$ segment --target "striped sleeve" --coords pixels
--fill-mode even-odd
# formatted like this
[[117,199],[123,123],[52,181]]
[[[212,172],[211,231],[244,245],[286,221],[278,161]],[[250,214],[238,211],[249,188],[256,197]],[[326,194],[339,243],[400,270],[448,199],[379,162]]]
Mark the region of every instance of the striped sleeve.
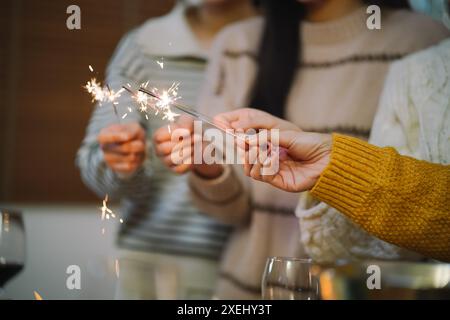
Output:
[[[80,170],[83,182],[93,191],[102,198],[106,193],[112,198],[116,198],[120,195],[132,198],[142,198],[146,196],[144,186],[150,182],[151,170],[147,159],[141,168],[131,177],[120,177],[107,167],[103,159],[103,154],[97,141],[97,136],[102,129],[114,123],[124,123],[139,122],[147,131],[147,124],[142,120],[142,116],[137,112],[129,112],[128,108],[133,106],[134,102],[129,94],[124,93],[119,98],[117,108],[118,116],[114,112],[112,103],[104,103],[95,105],[85,136],[77,155],[76,163]],[[144,58],[134,41],[136,32],[132,31],[123,38],[117,48],[107,68],[106,82],[112,90],[117,91],[124,85],[128,83],[134,87],[142,83],[145,75],[141,73]]]

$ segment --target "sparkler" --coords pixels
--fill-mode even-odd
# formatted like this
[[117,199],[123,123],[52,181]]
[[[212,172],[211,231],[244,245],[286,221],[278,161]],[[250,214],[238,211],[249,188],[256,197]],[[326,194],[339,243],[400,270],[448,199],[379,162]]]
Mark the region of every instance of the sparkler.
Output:
[[[117,216],[107,205],[108,199],[108,195],[107,193],[103,201],[102,202],[102,207],[100,207],[101,213],[101,219],[102,221],[106,220],[115,219],[117,218]],[[102,228],[102,235],[106,234],[105,233],[105,228]],[[123,220],[121,218],[119,219],[120,223],[123,223]]]
[[[131,107],[127,108],[128,112],[124,114],[120,117],[117,108],[118,103],[117,99],[122,96],[120,95],[125,91],[129,92],[136,103],[140,112],[144,114],[145,118],[149,121],[148,113],[151,109],[155,115],[162,114],[162,120],[169,120],[168,129],[171,133],[170,123],[174,121],[180,114],[173,112],[171,106],[178,110],[210,125],[238,139],[243,139],[242,137],[227,130],[223,127],[219,125],[212,119],[205,115],[198,112],[192,108],[177,102],[181,97],[178,95],[179,83],[174,82],[168,90],[160,90],[154,87],[152,90],[147,89],[149,82],[142,83],[137,92],[133,91],[129,83],[116,92],[107,85],[102,85],[94,76],[84,87],[92,96],[93,101],[98,102],[100,106],[104,103],[111,102],[115,114],[119,121],[126,118],[128,114],[133,111]],[[112,210],[107,207],[108,195],[106,195],[102,203],[101,212],[101,221],[117,218]],[[161,61],[156,61],[161,68],[164,69],[164,62],[162,58]],[[89,64],[89,70],[94,73],[94,69]],[[102,234],[105,235],[105,228],[102,228]],[[124,223],[122,219],[119,219],[120,223]]]
[[[153,111],[155,115],[162,114],[162,119],[167,120],[171,123],[180,115],[172,111],[171,107],[175,102],[181,98],[178,94],[179,83],[174,82],[168,90],[160,90],[163,92],[159,93],[159,89],[155,87],[151,90],[146,89],[149,83],[148,81],[142,84],[137,92],[132,91],[129,85],[121,87],[122,89],[128,91],[139,106],[139,111],[145,114],[146,119],[148,120],[148,112],[150,108]],[[171,131],[169,123],[168,128],[169,132]]]
[[[100,82],[97,81],[95,77],[88,81],[84,87],[92,96],[93,100],[98,102],[100,106],[105,102],[111,102],[113,107],[114,112],[117,117],[119,116],[117,109],[118,102],[116,100],[120,97],[123,92],[122,88],[116,92],[107,85],[103,86]],[[92,73],[94,70],[90,64],[89,69]]]
[[[241,139],[243,138],[233,133],[228,130],[226,130],[225,126],[221,126],[215,121],[211,118],[206,115],[199,112],[190,107],[177,102],[178,99],[174,99],[170,97],[170,88],[167,95],[166,91],[164,91],[162,96],[158,95],[158,93],[154,91],[149,90],[144,87],[140,87],[138,93],[141,92],[159,101],[160,101],[160,105],[164,107],[165,111],[165,117],[162,119],[169,119],[171,112],[170,106],[172,106],[178,110],[193,117],[214,127],[226,133],[231,135],[236,138]],[[174,86],[173,84],[171,88]]]

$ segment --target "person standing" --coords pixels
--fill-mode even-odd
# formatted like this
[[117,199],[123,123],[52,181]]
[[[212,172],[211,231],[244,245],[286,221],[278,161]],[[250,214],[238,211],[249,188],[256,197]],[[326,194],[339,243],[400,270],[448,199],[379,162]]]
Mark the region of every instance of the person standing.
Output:
[[[337,132],[368,139],[386,74],[391,63],[408,54],[430,46],[445,38],[448,33],[440,24],[423,15],[388,7],[403,1],[377,1],[381,6],[382,30],[369,30],[366,24],[367,16],[367,3],[357,0],[327,1],[279,1],[268,0],[261,1],[264,5],[265,18],[254,18],[227,28],[218,36],[208,74],[208,81],[199,102],[199,108],[210,116],[243,107],[252,106],[290,121],[298,127],[315,132]],[[242,176],[241,168],[229,166],[210,166],[209,171],[202,166],[194,166],[189,175],[189,181],[196,204],[205,212],[222,221],[233,223],[235,227],[222,263],[218,293],[219,298],[260,298],[260,283],[266,260],[270,256],[284,256],[301,257],[308,254],[300,241],[301,234],[295,212],[298,202],[298,195],[279,190],[258,181],[250,181]],[[322,205],[317,201],[309,201],[303,209],[308,209]],[[158,139],[164,135],[165,127],[156,133]]]
[[[117,298],[210,298],[214,287],[218,263],[229,234],[230,227],[201,214],[192,204],[185,177],[176,175],[161,164],[154,154],[150,139],[154,129],[166,123],[158,117],[151,115],[146,119],[141,112],[127,112],[126,108],[134,103],[129,94],[122,94],[117,107],[120,117],[127,114],[119,123],[110,106],[105,104],[96,107],[90,120],[85,137],[78,152],[77,161],[84,183],[101,198],[108,194],[110,199],[121,199],[121,213],[125,216],[118,235],[118,245],[120,249],[121,275],[117,292]],[[106,80],[111,89],[116,91],[126,84],[136,87],[149,80],[149,86],[168,89],[174,82],[180,82],[179,94],[187,104],[194,104],[202,81],[211,43],[214,37],[225,25],[254,15],[255,11],[250,0],[205,0],[194,6],[181,0],[170,13],[162,17],[153,18],[124,36],[109,63]],[[169,283],[177,283],[172,292],[163,295],[153,292],[152,279],[148,277],[148,270],[152,270]]]

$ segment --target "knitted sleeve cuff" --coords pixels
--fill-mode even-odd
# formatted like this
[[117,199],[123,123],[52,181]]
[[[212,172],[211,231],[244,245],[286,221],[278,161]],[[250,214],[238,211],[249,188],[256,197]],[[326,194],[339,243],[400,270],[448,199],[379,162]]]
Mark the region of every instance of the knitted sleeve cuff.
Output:
[[230,166],[224,166],[224,171],[220,177],[213,179],[206,179],[201,177],[193,172],[189,175],[189,182],[191,189],[197,197],[212,204],[226,204],[231,202],[242,194],[242,185],[241,183]]
[[331,159],[329,164],[322,174],[318,181],[311,192],[314,196],[343,212],[347,212],[353,208],[360,206],[364,200],[376,187],[380,180],[380,175],[383,176],[385,172],[379,172],[386,169],[387,163],[392,155],[389,153],[396,152],[389,148],[380,148],[369,144],[359,139],[337,134],[333,134],[333,139]]

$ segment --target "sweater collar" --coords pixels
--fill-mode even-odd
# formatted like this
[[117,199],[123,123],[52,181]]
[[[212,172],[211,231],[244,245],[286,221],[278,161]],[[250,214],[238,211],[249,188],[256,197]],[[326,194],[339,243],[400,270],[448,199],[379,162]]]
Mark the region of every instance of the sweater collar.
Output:
[[137,43],[141,46],[143,51],[150,55],[172,57],[188,56],[200,58],[207,58],[208,54],[207,50],[201,47],[187,21],[186,12],[187,7],[182,3],[178,3],[171,12],[164,16],[157,18],[151,19],[140,28],[137,35]]
[[308,22],[306,21],[302,22],[302,42],[306,44],[330,44],[345,41],[349,39],[353,39],[354,37],[367,30],[366,22],[367,16],[365,7],[362,7],[343,17],[329,22]]

